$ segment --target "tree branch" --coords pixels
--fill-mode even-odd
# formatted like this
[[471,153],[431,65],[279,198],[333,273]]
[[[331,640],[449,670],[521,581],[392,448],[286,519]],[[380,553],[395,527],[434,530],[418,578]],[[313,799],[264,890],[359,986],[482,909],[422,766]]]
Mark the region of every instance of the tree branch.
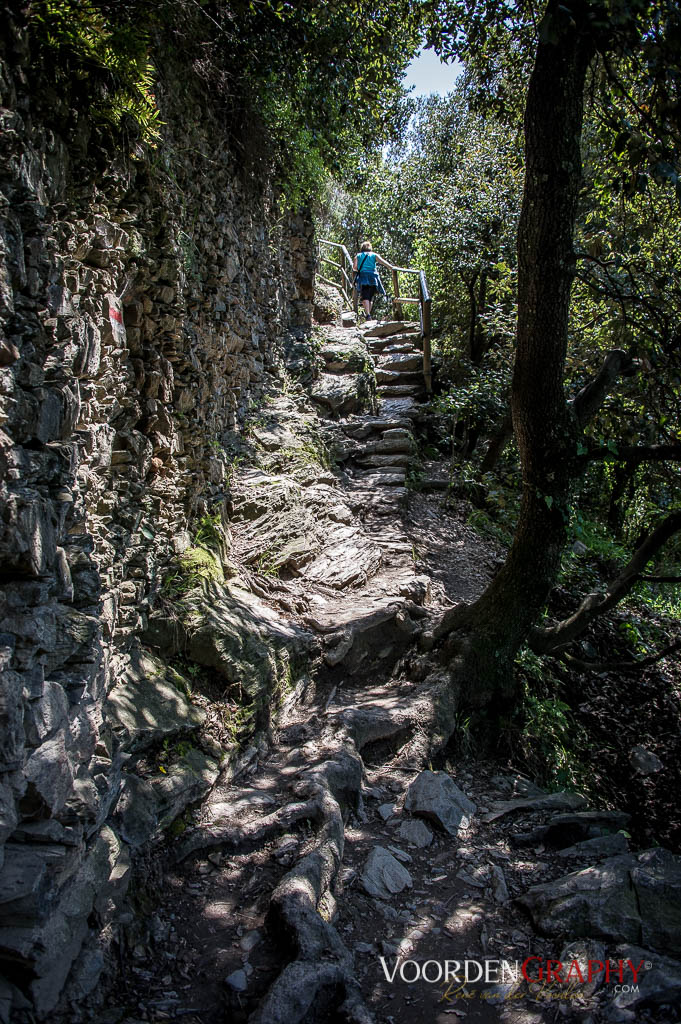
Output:
[[667,646],[655,654],[641,659],[637,659],[617,661],[609,661],[597,663],[591,663],[575,657],[566,652],[562,652],[558,657],[570,667],[585,671],[599,672],[628,669],[639,669],[658,662],[681,648],[681,640]]
[[646,565],[668,539],[681,529],[681,510],[676,510],[668,515],[641,544],[616,578],[609,583],[604,593],[598,592],[587,595],[573,615],[554,626],[534,629],[529,636],[529,646],[535,653],[544,654],[551,653],[571,642],[596,618],[616,605],[633,587]]
[[646,446],[642,445],[621,446],[614,451],[606,447],[591,449],[586,457],[590,460],[612,459],[630,464],[634,466],[646,461],[681,461],[681,444],[662,444]]
[[607,354],[599,372],[576,396],[573,401],[573,409],[579,426],[583,428],[591,419],[600,407],[614,380],[630,367],[632,363],[631,358],[622,349],[616,349]]

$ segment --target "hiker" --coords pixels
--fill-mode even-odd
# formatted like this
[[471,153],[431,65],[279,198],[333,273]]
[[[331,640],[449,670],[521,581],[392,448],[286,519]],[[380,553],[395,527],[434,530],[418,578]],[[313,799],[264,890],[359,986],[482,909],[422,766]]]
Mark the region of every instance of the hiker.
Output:
[[354,257],[353,266],[355,273],[354,285],[359,294],[367,318],[370,317],[372,304],[376,293],[386,294],[376,267],[377,262],[391,270],[396,269],[376,253],[372,252],[372,245],[370,241],[364,241],[361,246],[361,251]]

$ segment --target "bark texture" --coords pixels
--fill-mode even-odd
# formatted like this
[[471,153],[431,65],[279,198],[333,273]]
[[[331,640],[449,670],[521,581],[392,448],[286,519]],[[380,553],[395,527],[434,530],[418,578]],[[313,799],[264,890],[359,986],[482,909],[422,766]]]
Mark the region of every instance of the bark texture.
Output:
[[577,198],[581,180],[580,138],[582,125],[584,80],[594,47],[577,11],[551,1],[543,23],[528,91],[525,119],[526,177],[518,240],[519,291],[517,345],[512,394],[513,425],[522,461],[523,495],[517,531],[505,565],[480,600],[457,616],[456,632],[447,645],[447,657],[453,658],[456,678],[461,681],[463,704],[480,715],[493,704],[496,717],[508,711],[517,697],[512,671],[513,658],[545,603],[554,579],[565,538],[571,482],[578,471],[577,455],[578,423],[563,389],[570,295],[575,269],[573,234]]

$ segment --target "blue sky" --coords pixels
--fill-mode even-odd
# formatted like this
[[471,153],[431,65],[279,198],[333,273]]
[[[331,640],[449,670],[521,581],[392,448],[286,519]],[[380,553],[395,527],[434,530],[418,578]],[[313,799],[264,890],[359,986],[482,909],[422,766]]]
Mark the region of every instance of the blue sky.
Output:
[[422,50],[408,67],[404,83],[405,87],[415,86],[411,96],[428,95],[433,92],[443,94],[449,92],[454,86],[455,81],[461,71],[461,65],[457,62],[450,64],[442,64],[433,50]]

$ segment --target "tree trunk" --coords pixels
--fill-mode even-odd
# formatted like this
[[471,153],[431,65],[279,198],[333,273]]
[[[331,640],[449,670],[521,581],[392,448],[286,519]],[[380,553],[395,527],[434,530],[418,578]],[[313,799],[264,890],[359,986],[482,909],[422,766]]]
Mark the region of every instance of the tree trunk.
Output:
[[475,339],[477,319],[477,304],[475,288],[478,276],[477,270],[468,281],[462,274],[461,277],[465,284],[469,294],[469,320],[467,336],[467,350],[466,354],[469,360],[473,361],[473,354],[475,346]]
[[555,0],[550,0],[540,33],[534,68],[530,80],[525,112],[526,176],[518,239],[518,307],[517,346],[512,391],[513,424],[522,463],[523,491],[518,527],[505,565],[479,600],[460,615],[447,648],[463,703],[479,719],[507,714],[518,698],[513,671],[514,657],[545,604],[555,577],[565,540],[571,482],[577,471],[578,424],[566,401],[563,386],[570,294],[575,268],[573,237],[576,203],[581,180],[580,142],[585,77],[593,49],[582,21],[584,8],[576,5],[573,14]]
[[484,267],[480,273],[479,289],[477,299],[475,303],[475,322],[473,326],[473,333],[471,347],[471,361],[475,366],[480,364],[487,348],[486,337],[480,319],[485,310],[487,297],[487,285],[488,275]]

